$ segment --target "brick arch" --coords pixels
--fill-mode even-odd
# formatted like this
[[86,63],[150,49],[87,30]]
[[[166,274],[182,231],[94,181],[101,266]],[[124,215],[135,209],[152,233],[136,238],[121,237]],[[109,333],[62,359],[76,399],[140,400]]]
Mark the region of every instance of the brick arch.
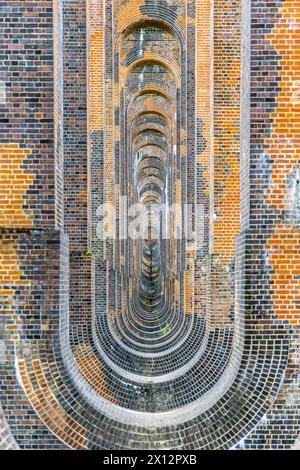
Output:
[[[244,142],[241,175],[248,186],[250,168],[253,184],[244,189],[242,197],[243,231],[235,240],[239,198],[237,194],[239,88],[238,57],[239,3],[214,0],[214,58],[212,62],[212,31],[210,1],[184,2],[180,0],[164,1],[159,5],[147,0],[92,0],[88,13],[88,71],[85,60],[85,11],[79,1],[67,2],[58,35],[64,34],[64,97],[59,81],[51,93],[50,108],[55,102],[55,149],[47,155],[41,154],[45,165],[34,187],[40,194],[30,193],[30,203],[44,201],[40,219],[44,224],[1,230],[1,244],[15,244],[7,257],[15,296],[0,292],[9,307],[5,327],[5,340],[8,347],[7,365],[1,364],[1,376],[10,392],[2,406],[13,433],[26,447],[42,445],[75,449],[174,448],[226,449],[236,446],[256,447],[255,436],[265,434],[264,447],[276,447],[272,426],[290,413],[297,373],[296,298],[291,284],[288,294],[295,307],[293,322],[280,308],[280,266],[289,262],[290,240],[298,240],[294,219],[291,230],[289,219],[280,226],[271,205],[265,207],[258,198],[268,181],[268,155],[261,151],[272,144],[271,123],[278,125],[278,114],[268,107],[277,92],[279,104],[282,95],[268,83],[286,70],[285,60],[278,56],[281,31],[290,15],[288,0],[271,12],[268,2],[246,2],[257,21],[250,25],[245,10],[242,31],[244,39],[242,114],[245,118],[242,130],[249,142]],[[169,225],[171,234],[168,244],[161,240],[159,246],[149,236],[145,241],[125,244],[118,224],[116,241],[95,239],[101,202],[107,201],[112,212],[120,209],[119,195],[127,195],[135,201],[140,200],[133,177],[135,157],[125,90],[120,88],[120,57],[114,55],[114,37],[131,21],[158,21],[165,9],[166,18],[176,18],[174,29],[182,25],[181,81],[173,101],[174,107],[142,104],[139,112],[169,116],[168,152],[164,153],[157,139],[141,141],[140,157],[147,159],[152,175],[140,173],[145,200],[158,200],[162,190],[156,183],[155,158],[161,160],[164,193],[169,202],[201,202],[199,219],[203,226],[203,242],[200,248],[194,246],[193,239],[178,241],[175,237],[176,213]],[[53,178],[46,185],[45,178],[56,173],[57,181],[57,211],[61,211],[61,197],[65,198],[64,227],[55,225]],[[39,153],[41,135],[53,130],[46,117],[29,148],[33,149],[31,164]],[[10,410],[34,423],[36,442],[31,437],[29,425],[15,420]],[[61,134],[64,142],[65,195],[60,193],[62,159]],[[264,19],[279,25],[270,33],[266,31]],[[56,40],[56,77],[59,69],[59,36]],[[27,110],[24,123],[31,128],[33,111]],[[289,432],[287,420],[283,426],[292,442],[297,432]],[[131,18],[118,8],[132,5]],[[59,133],[62,110],[64,114],[64,133]],[[48,45],[38,43],[52,61]],[[258,204],[247,207],[247,195]],[[20,116],[13,115],[14,124],[20,126]],[[160,223],[155,215],[153,226],[156,231]],[[7,109],[14,110],[8,93]],[[17,175],[26,179],[26,167]],[[48,78],[42,58],[39,65]],[[261,100],[260,92],[269,95],[266,101]],[[251,34],[256,39],[250,51]],[[88,144],[85,138],[88,114]],[[263,227],[264,215],[270,224]]]

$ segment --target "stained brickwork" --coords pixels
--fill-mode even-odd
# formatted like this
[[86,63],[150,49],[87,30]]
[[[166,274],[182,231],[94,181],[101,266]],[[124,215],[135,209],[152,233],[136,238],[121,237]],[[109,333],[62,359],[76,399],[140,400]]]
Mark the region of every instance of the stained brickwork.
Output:
[[289,357],[285,374],[277,399],[256,428],[244,441],[243,445],[250,448],[259,448],[285,449],[293,446],[299,432],[299,394],[297,390],[299,386],[299,302],[298,297],[299,259],[299,215],[297,207],[297,175],[299,163],[298,147],[299,131],[299,102],[297,88],[299,69],[296,58],[298,51],[297,43],[299,36],[299,2],[284,1],[273,4],[262,1],[251,1],[247,7],[249,15],[251,9],[251,39],[248,43],[252,77],[250,127],[250,177],[248,225],[260,233],[261,242],[264,246],[263,254],[266,279],[265,286],[270,284],[270,292],[266,291],[263,300],[274,316],[285,326],[289,336]]
[[[52,0],[37,2],[1,2],[3,34],[1,38],[4,78],[1,87],[0,247],[0,449],[294,449],[300,432],[299,357],[300,199],[298,42],[299,38],[299,1],[270,2],[265,0]],[[139,203],[147,217],[141,238],[127,237],[135,222],[132,212],[127,220],[123,209]],[[100,204],[109,204],[109,238],[100,239],[98,230],[104,214]],[[192,229],[190,234],[180,231],[179,222]]]

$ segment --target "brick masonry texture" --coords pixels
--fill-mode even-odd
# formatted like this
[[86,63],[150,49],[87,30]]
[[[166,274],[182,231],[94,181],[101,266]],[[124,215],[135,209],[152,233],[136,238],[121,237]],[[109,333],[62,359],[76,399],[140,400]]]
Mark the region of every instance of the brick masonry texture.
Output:
[[[1,48],[0,116],[1,122],[0,175],[0,449],[112,449],[293,449],[299,447],[300,421],[299,365],[300,355],[300,172],[299,137],[300,107],[299,46],[300,4],[299,0],[272,2],[265,0],[50,0],[0,2]],[[141,203],[148,215],[147,232],[139,241],[122,237],[122,229],[129,227],[121,207],[126,197],[128,205]],[[196,235],[176,237],[177,221],[188,222],[187,212],[167,215],[169,238],[163,238],[162,217],[154,213],[158,205],[188,204],[193,208],[189,221]],[[97,236],[103,203],[110,204],[108,228],[117,237],[100,240]]]

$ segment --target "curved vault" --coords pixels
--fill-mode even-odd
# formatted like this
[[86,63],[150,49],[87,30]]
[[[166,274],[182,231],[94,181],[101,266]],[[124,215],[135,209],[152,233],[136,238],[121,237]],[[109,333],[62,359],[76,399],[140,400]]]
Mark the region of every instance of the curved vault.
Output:
[[[220,190],[220,166],[229,179],[228,161],[222,162],[218,134],[215,159],[211,159],[210,123],[200,119],[211,106],[211,69],[192,63],[196,45],[201,49],[199,28],[210,34],[207,23],[196,22],[185,1],[117,1],[109,8],[111,2],[89,2],[88,29],[89,62],[88,75],[88,156],[86,188],[88,192],[87,218],[81,232],[88,228],[88,250],[85,257],[79,257],[76,246],[85,243],[84,235],[78,242],[72,216],[74,209],[71,192],[65,198],[65,232],[70,235],[70,242],[62,230],[55,232],[52,242],[44,241],[47,248],[43,263],[39,263],[39,251],[32,255],[36,275],[53,286],[47,309],[43,307],[39,321],[42,328],[40,337],[22,335],[22,324],[19,318],[19,336],[15,349],[18,380],[37,415],[54,435],[67,446],[77,449],[180,449],[227,449],[233,447],[251,431],[274,402],[285,371],[289,345],[286,326],[267,309],[262,320],[255,307],[255,285],[262,275],[266,286],[271,286],[266,270],[263,246],[257,248],[258,270],[252,274],[249,257],[259,235],[253,233],[246,215],[242,214],[244,229],[240,234],[240,205],[232,207],[232,226],[231,243],[224,247],[218,231],[218,218],[227,213],[219,201],[231,194],[228,186],[226,196]],[[138,204],[144,215],[143,233],[137,240],[127,236],[131,221],[125,220],[121,205],[125,202],[127,207]],[[109,219],[110,237],[103,241],[96,237],[103,213],[98,211],[101,203],[107,203],[116,219]],[[34,233],[21,235],[20,264],[25,267],[28,261],[27,243],[41,244],[40,235]],[[85,291],[91,291],[91,297],[80,298],[80,271],[85,268]],[[178,237],[178,220],[192,228],[192,235]],[[71,181],[76,172],[71,160],[64,168],[66,181]],[[236,145],[239,135],[232,132],[223,147]],[[38,284],[33,282],[30,287],[24,286],[25,295],[38,293]],[[200,80],[207,80],[207,90],[199,92]],[[214,90],[218,98],[219,86],[232,86],[225,81]],[[215,187],[208,182],[215,171]],[[176,205],[182,208],[178,213],[171,209]],[[186,203],[192,208],[190,213],[184,209]]]

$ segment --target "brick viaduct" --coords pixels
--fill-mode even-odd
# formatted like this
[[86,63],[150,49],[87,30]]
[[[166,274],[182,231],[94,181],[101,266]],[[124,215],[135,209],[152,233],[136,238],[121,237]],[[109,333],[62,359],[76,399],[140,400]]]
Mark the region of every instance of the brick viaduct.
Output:
[[[296,447],[300,432],[299,349],[300,301],[300,174],[299,133],[300,111],[299,40],[300,0],[55,0],[27,1],[1,1],[1,49],[0,242],[0,445],[1,449],[285,449]],[[141,237],[129,237],[131,206],[139,206],[146,217]]]

